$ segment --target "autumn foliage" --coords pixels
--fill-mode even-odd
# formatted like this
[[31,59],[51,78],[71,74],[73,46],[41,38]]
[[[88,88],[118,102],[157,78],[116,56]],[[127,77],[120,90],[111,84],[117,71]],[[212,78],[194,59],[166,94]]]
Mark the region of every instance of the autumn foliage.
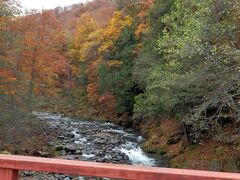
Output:
[[228,1],[224,0],[219,1],[209,0],[200,1],[182,0],[95,0],[84,4],[82,3],[66,7],[58,7],[52,10],[38,12],[34,11],[21,13],[13,0],[0,1],[0,99],[2,103],[0,106],[8,110],[9,104],[20,107],[28,107],[31,111],[36,107],[49,109],[56,112],[74,113],[80,116],[99,117],[106,119],[133,119],[137,121],[159,118],[163,116],[172,117],[178,119],[189,139],[196,142],[213,135],[221,134],[225,124],[232,123],[235,129],[239,128],[239,35],[239,4],[237,0]]

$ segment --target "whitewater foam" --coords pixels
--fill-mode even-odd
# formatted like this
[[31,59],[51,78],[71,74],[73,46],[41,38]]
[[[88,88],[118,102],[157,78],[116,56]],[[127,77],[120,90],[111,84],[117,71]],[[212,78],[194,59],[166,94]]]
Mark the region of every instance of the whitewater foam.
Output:
[[128,156],[130,161],[131,161],[133,165],[151,166],[155,166],[156,165],[156,161],[153,159],[147,156],[143,151],[140,146],[136,146],[136,144],[131,142],[129,142],[122,146],[122,149],[121,147],[120,151]]

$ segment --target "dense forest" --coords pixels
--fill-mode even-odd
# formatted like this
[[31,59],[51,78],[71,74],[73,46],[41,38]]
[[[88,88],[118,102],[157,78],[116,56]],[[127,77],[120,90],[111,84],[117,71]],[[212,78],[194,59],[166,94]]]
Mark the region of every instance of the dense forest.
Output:
[[[123,126],[136,128],[149,137],[143,146],[148,151],[167,155],[172,159],[171,166],[179,167],[187,161],[186,156],[191,155],[195,156],[206,155],[205,160],[209,158],[202,149],[213,146],[213,154],[220,155],[215,158],[232,157],[240,164],[240,38],[240,2],[236,0],[131,0],[96,0],[83,4],[78,4],[63,8],[59,7],[53,10],[33,11],[23,12],[15,0],[0,0],[0,129],[11,129],[15,132],[24,122],[31,126],[31,111],[45,111],[62,113],[85,118],[110,120]],[[187,162],[187,167],[198,168],[206,164]],[[0,137],[4,137],[5,131],[0,130]],[[203,161],[197,158],[198,163]]]

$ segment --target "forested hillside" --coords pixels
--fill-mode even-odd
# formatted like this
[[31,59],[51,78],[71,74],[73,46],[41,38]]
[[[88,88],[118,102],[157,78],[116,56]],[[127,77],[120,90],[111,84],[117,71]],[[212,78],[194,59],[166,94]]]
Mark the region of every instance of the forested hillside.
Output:
[[[240,166],[240,31],[240,2],[236,0],[132,0],[95,0],[91,2],[40,12],[34,11],[26,12],[23,16],[14,0],[0,0],[0,127],[10,127],[14,124],[20,124],[31,117],[31,111],[47,111],[94,119],[110,120],[123,126],[136,128],[149,137],[143,146],[146,151],[163,154],[172,159],[171,166],[176,167],[186,167],[208,169],[205,162],[214,154],[213,160],[221,163],[230,157]],[[188,161],[188,156],[196,156]]]

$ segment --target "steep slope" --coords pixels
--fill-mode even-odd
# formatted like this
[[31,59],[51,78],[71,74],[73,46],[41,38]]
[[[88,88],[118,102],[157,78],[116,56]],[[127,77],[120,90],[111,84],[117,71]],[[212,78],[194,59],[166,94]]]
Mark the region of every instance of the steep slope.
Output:
[[67,32],[73,32],[76,28],[76,23],[77,19],[84,15],[88,15],[92,17],[96,20],[100,26],[105,26],[112,16],[115,10],[116,10],[116,6],[113,0],[95,0],[90,2],[84,3],[75,4],[67,7],[61,8],[63,7],[58,7],[53,10],[62,24],[64,28]]

